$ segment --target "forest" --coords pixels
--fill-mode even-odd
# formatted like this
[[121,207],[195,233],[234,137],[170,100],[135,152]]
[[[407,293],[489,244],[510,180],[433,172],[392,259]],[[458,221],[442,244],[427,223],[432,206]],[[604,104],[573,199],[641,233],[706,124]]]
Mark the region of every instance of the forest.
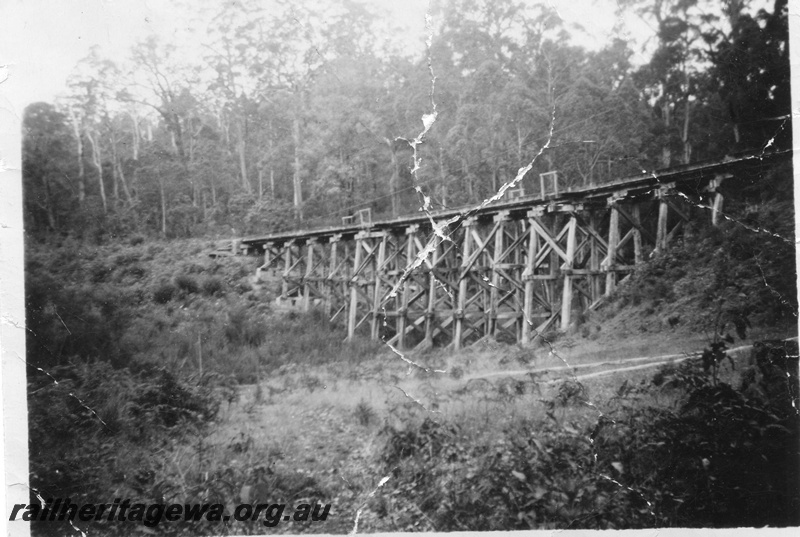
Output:
[[790,138],[787,1],[777,0],[767,11],[746,0],[625,0],[618,3],[618,15],[634,14],[654,30],[644,44],[626,40],[620,30],[596,51],[579,45],[586,29],[564,21],[548,2],[441,0],[431,3],[426,46],[410,46],[370,4],[351,0],[297,3],[281,1],[266,4],[247,0],[200,8],[198,42],[183,44],[153,35],[137,43],[125,58],[108,58],[96,47],[73,68],[67,91],[52,103],[34,103],[26,109],[23,122],[25,228],[30,236],[65,235],[96,240],[129,233],[164,237],[231,237],[334,223],[364,207],[385,218],[415,212],[427,198],[432,209],[461,206],[486,199],[546,147],[522,187],[532,193],[538,173],[557,170],[564,188],[596,184],[657,169],[715,159],[739,152],[788,146]]

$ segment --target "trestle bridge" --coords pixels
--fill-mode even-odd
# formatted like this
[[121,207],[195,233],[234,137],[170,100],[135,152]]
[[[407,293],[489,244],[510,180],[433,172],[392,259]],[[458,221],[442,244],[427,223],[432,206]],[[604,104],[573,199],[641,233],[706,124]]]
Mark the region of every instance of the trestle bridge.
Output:
[[257,275],[281,282],[280,303],[307,310],[318,307],[346,326],[348,339],[360,332],[402,349],[433,345],[459,348],[486,337],[529,344],[537,335],[552,329],[566,330],[582,312],[595,308],[643,261],[666,250],[691,220],[706,219],[716,224],[722,216],[723,197],[736,194],[776,162],[791,159],[790,152],[738,156],[715,162],[670,168],[601,185],[558,191],[556,173],[542,174],[540,192],[526,197],[520,190],[484,206],[461,208],[380,221],[346,219],[342,226],[245,238],[234,242],[235,253],[264,256]]

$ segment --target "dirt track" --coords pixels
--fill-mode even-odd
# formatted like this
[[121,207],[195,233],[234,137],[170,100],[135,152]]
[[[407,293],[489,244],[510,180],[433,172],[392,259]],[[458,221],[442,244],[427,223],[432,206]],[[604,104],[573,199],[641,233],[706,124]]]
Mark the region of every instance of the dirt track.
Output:
[[[485,378],[527,375],[544,375],[560,371],[567,371],[572,373],[570,379],[578,381],[623,372],[645,369],[670,364],[676,364],[699,356],[703,353],[699,351],[691,353],[684,353],[627,358],[615,360],[606,360],[572,365],[501,371],[469,375],[464,380],[469,380]],[[727,350],[728,353],[737,354],[751,349],[753,345],[743,345]],[[540,381],[537,383],[545,385],[561,382],[563,377]],[[578,375],[574,374],[579,370],[590,369],[605,368],[599,371]],[[604,369],[609,366],[638,363],[639,362],[646,362],[638,365],[628,365],[624,367]],[[796,340],[799,338],[793,337],[785,340]]]

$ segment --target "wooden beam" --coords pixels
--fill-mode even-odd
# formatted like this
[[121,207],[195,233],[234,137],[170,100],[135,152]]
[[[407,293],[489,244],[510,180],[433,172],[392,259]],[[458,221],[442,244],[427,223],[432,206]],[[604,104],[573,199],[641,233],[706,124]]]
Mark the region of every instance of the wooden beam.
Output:
[[567,236],[567,247],[566,270],[564,274],[562,303],[561,320],[561,330],[567,331],[571,321],[571,315],[573,291],[572,275],[568,272],[573,268],[576,245],[576,234],[577,222],[575,217],[572,215],[568,223],[569,229]]
[[[409,306],[411,289],[408,278],[404,283],[402,289],[400,310],[396,320],[397,334],[398,338],[397,343],[399,350],[405,349],[406,343],[406,327],[408,319],[408,315],[407,311]],[[414,249],[416,232],[418,232],[419,226],[410,226],[405,230],[406,236],[406,243],[405,260],[407,265],[411,265],[414,261],[415,257]]]
[[282,289],[281,296],[284,298],[288,298],[289,282],[289,278],[291,271],[292,267],[291,260],[291,251],[294,241],[287,241],[284,245],[284,258],[285,266],[283,276]]
[[[436,314],[436,307],[437,303],[436,296],[437,279],[434,270],[428,271],[428,302],[425,315],[425,342],[431,345],[433,344],[434,326]],[[431,257],[431,264],[434,268],[438,263],[440,246],[439,239],[434,238],[437,242],[436,246],[433,250]]]
[[619,212],[615,204],[611,206],[609,226],[608,251],[608,262],[604,268],[608,271],[606,277],[606,285],[605,294],[608,295],[614,291],[616,284],[616,274],[614,270],[616,263],[617,248],[619,241]]
[[352,277],[349,283],[350,289],[350,305],[348,313],[348,334],[347,339],[351,341],[354,337],[357,320],[358,294],[358,284],[356,280],[358,276],[357,271],[361,266],[361,262],[364,238],[356,235],[355,242],[355,247],[354,268]]
[[525,284],[523,312],[522,343],[528,345],[531,341],[532,318],[534,303],[534,286],[535,282],[532,278],[535,271],[535,260],[538,255],[539,245],[539,235],[532,230],[529,218],[528,239],[529,239],[525,270],[523,273],[523,279]]
[[496,336],[496,317],[499,307],[499,289],[501,274],[498,267],[502,260],[503,252],[503,242],[506,224],[508,217],[508,213],[501,213],[495,216],[497,228],[494,235],[494,248],[492,260],[492,283],[489,295],[490,302],[489,307],[485,310],[488,316],[488,324],[487,335]]
[[719,224],[719,216],[722,212],[723,200],[723,196],[718,190],[714,196],[714,200],[712,208],[712,225],[716,228]]
[[378,248],[378,254],[375,265],[372,301],[371,337],[374,341],[379,339],[379,319],[381,308],[382,289],[381,282],[381,272],[385,267],[387,243],[389,238],[388,234],[384,234],[381,238]]
[[469,218],[463,223],[464,231],[464,236],[462,248],[462,269],[459,274],[459,280],[458,301],[456,313],[456,323],[453,344],[454,350],[460,350],[462,343],[462,339],[464,332],[464,316],[467,303],[468,277],[464,269],[468,266],[471,249],[472,234],[471,229],[475,223],[474,218]]
[[317,239],[311,238],[306,241],[307,254],[306,267],[303,282],[303,309],[306,313],[310,310],[312,278],[314,269],[314,260],[315,246],[317,243]]
[[636,231],[636,236],[638,234],[640,246],[642,236],[652,243],[656,243],[656,238],[652,236],[652,234],[641,225],[639,217],[639,208],[638,204],[632,207],[632,214],[630,214],[619,205],[615,205],[616,208],[620,215],[632,225]]
[[656,240],[655,251],[659,253],[665,252],[667,248],[667,225],[669,205],[665,197],[659,197],[659,212],[658,216]]
[[635,204],[632,208],[631,222],[634,226],[635,229],[634,234],[634,259],[635,265],[641,264],[643,260],[642,255],[642,239],[643,229],[641,223],[640,212],[640,208],[639,204]]
[[326,279],[325,289],[326,293],[325,306],[325,314],[331,321],[332,319],[333,304],[335,295],[334,286],[338,284],[332,280],[337,270],[338,262],[338,250],[339,242],[338,238],[331,237],[329,240],[330,246],[330,257]]
[[534,217],[531,221],[532,230],[539,234],[555,253],[564,260],[566,260],[567,256],[566,252],[553,240],[543,223],[538,218]]
[[600,250],[598,245],[597,218],[595,215],[590,215],[589,227],[591,240],[590,247],[590,251],[589,270],[593,272],[589,277],[591,293],[592,293],[592,302],[598,299],[601,294],[600,287],[601,283],[597,274],[600,270]]

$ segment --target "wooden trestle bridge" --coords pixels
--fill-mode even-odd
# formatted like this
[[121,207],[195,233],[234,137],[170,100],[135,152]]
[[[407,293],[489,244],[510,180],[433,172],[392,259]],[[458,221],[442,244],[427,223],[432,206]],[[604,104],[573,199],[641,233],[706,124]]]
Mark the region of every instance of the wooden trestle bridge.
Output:
[[362,332],[401,349],[431,345],[451,345],[457,349],[487,336],[526,343],[549,329],[567,329],[578,315],[597,306],[638,264],[667,249],[689,220],[701,218],[718,221],[724,193],[734,193],[772,162],[791,159],[791,153],[748,155],[717,162],[666,169],[597,186],[547,193],[544,178],[538,195],[502,199],[484,206],[418,214],[410,217],[240,239],[235,245],[236,253],[265,256],[257,275],[281,281],[280,301],[302,309],[320,308],[347,326],[347,337]]

